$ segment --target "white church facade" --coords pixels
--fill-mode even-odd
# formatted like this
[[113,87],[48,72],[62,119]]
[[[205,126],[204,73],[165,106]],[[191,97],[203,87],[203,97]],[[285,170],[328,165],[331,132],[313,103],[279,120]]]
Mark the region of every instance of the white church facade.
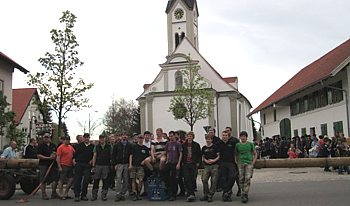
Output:
[[179,130],[189,131],[190,126],[182,120],[175,120],[172,113],[169,111],[170,103],[176,87],[176,78],[180,70],[189,66],[188,58],[192,59],[192,64],[200,66],[199,74],[203,77],[206,82],[208,87],[214,94],[214,106],[212,114],[207,118],[197,121],[193,129],[196,136],[196,141],[203,145],[205,141],[204,137],[206,133],[204,127],[209,126],[216,129],[216,135],[221,137],[220,133],[228,126],[232,128],[232,135],[238,137],[240,131],[248,131],[249,139],[253,139],[253,132],[252,121],[247,117],[252,107],[249,101],[243,94],[238,91],[238,77],[222,77],[205,59],[199,52],[198,31],[198,9],[196,0],[169,0],[167,6],[166,11],[167,17],[168,55],[165,62],[159,65],[161,67],[160,71],[152,83],[144,85],[144,91],[137,99],[140,105],[141,121],[141,132],[148,131],[155,133],[156,128],[162,128],[164,132]]

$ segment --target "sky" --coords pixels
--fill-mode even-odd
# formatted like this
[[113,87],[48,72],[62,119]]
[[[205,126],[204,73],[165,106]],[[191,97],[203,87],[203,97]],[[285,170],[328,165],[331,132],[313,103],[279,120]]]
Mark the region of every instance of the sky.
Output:
[[[78,69],[78,75],[88,82],[96,84],[86,95],[90,100],[91,108],[69,113],[66,121],[71,137],[83,132],[78,123],[88,122],[89,115],[91,121],[100,122],[113,99],[123,98],[134,101],[143,91],[143,84],[152,82],[160,70],[159,64],[166,62],[167,48],[167,17],[165,11],[167,0],[135,0],[131,1],[99,0],[0,0],[0,50],[32,73],[45,70],[37,60],[47,52],[52,52],[54,48],[49,31],[61,28],[59,21],[63,11],[69,10],[78,17],[73,31],[80,45],[77,49],[84,65]],[[239,91],[244,94],[255,108],[300,70],[325,54],[349,38],[350,0],[238,0],[197,0],[199,12],[199,53],[224,77],[238,77]],[[13,88],[26,88],[28,77],[16,70],[13,77]],[[254,115],[255,120],[260,121],[258,115]]]

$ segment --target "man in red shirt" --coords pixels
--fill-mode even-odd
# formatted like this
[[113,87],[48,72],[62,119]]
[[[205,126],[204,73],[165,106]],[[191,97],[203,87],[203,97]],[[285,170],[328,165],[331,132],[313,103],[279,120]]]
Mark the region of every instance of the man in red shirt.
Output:
[[[57,157],[56,159],[60,175],[59,181],[58,184],[59,190],[59,194],[61,198],[63,200],[67,198],[69,190],[72,184],[74,175],[73,174],[73,160],[72,162],[73,155],[75,151],[73,147],[73,146],[70,145],[70,138],[68,137],[63,137],[63,141],[61,145],[58,147],[57,152]],[[67,182],[66,188],[63,194],[63,182]]]

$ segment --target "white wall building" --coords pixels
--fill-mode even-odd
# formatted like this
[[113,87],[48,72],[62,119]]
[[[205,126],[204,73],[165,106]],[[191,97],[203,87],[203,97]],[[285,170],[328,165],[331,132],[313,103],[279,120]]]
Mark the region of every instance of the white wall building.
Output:
[[262,126],[262,137],[269,137],[278,136],[285,137],[292,137],[312,134],[334,136],[336,132],[344,133],[345,136],[349,136],[349,95],[350,87],[349,83],[350,77],[350,69],[349,65],[350,59],[350,39],[349,39],[334,49],[301,70],[255,109],[250,115],[259,112]]
[[[0,52],[0,93],[1,93],[7,97],[7,102],[11,104],[8,108],[8,112],[12,110],[12,75],[14,71],[15,68],[26,74],[26,73],[30,72],[20,65],[4,54],[4,53]],[[0,135],[0,151],[7,143],[7,141],[5,137]]]
[[156,128],[162,128],[165,133],[171,130],[182,130],[187,131],[191,128],[182,120],[175,120],[171,112],[169,112],[170,100],[172,99],[176,85],[176,76],[178,71],[185,68],[188,64],[188,55],[192,59],[193,63],[200,66],[200,75],[204,78],[207,83],[208,88],[213,90],[215,107],[212,115],[208,118],[197,121],[194,127],[194,132],[196,136],[196,141],[203,145],[205,142],[204,137],[205,133],[204,126],[210,126],[216,129],[218,136],[228,126],[232,127],[232,135],[237,137],[240,131],[246,130],[251,140],[253,135],[252,121],[246,117],[250,111],[251,105],[247,98],[238,91],[238,77],[232,77],[223,78],[204,58],[199,52],[198,29],[198,9],[196,0],[169,0],[167,6],[166,10],[167,18],[168,44],[168,55],[165,63],[159,65],[161,68],[160,72],[151,84],[145,84],[143,93],[137,99],[141,108],[141,132],[148,131],[155,133]]

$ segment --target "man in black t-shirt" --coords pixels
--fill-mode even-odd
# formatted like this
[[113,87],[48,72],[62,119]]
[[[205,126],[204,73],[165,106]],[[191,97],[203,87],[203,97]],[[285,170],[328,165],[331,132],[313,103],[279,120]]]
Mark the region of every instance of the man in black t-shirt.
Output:
[[[38,145],[37,158],[39,159],[40,181],[44,183],[42,184],[41,184],[40,188],[42,192],[42,199],[47,200],[49,199],[46,193],[46,184],[48,183],[52,183],[52,192],[51,199],[59,198],[59,197],[56,191],[57,186],[57,182],[59,178],[59,174],[56,162],[56,149],[57,149],[55,144],[51,143],[51,137],[47,132],[43,137],[43,143],[42,143]],[[53,164],[46,178],[44,178],[51,164]]]
[[143,143],[144,138],[143,135],[138,135],[137,140],[137,144],[134,145],[131,152],[129,159],[129,165],[130,177],[132,180],[132,189],[135,194],[133,201],[140,200],[141,200],[140,193],[144,184],[143,181],[145,175],[144,168],[145,163],[145,159],[150,156],[150,149],[146,147]]
[[[205,136],[206,140],[206,145],[202,147],[202,158],[204,166],[204,170],[202,176],[203,190],[204,196],[199,200],[204,201],[212,202],[212,198],[215,193],[216,189],[217,182],[218,176],[218,161],[220,157],[219,152],[217,146],[213,144],[213,140],[212,135],[207,135]],[[209,183],[208,185],[209,177],[211,180],[210,190],[209,188]]]
[[23,158],[26,159],[37,159],[37,149],[38,151],[37,144],[37,140],[35,138],[31,138],[30,141],[30,143],[24,147],[23,154]]
[[235,141],[235,139],[229,139],[229,134],[227,131],[223,131],[222,134],[222,138],[221,142],[217,143],[218,148],[220,152],[220,160],[219,158],[220,164],[219,168],[220,172],[220,178],[222,178],[218,181],[221,181],[220,186],[222,187],[223,191],[222,200],[226,202],[231,202],[232,188],[234,184],[237,173],[237,171],[235,165],[235,147],[238,142]]
[[94,145],[90,143],[90,136],[88,132],[83,135],[84,141],[75,146],[75,152],[73,156],[73,164],[75,167],[74,191],[75,195],[75,201],[78,202],[81,200],[86,201],[89,199],[86,197],[87,193],[88,186],[91,174],[92,165],[93,153]]

